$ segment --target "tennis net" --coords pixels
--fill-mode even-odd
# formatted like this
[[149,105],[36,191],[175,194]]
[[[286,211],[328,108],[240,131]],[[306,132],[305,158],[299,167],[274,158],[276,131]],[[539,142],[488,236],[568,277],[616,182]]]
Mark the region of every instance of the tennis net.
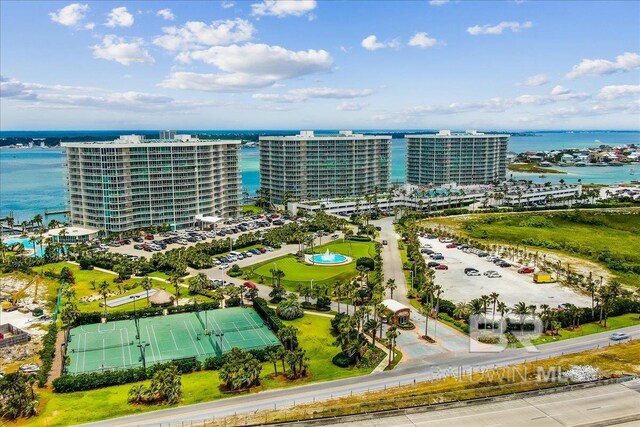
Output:
[[194,312],[196,316],[200,322],[203,328],[204,329],[206,330],[207,328],[200,315],[198,310],[194,311]]
[[213,330],[217,333],[221,333],[236,332],[248,330],[259,329],[263,327],[264,327],[264,323],[262,324],[250,324],[239,326],[233,326],[225,328],[222,328],[218,330]]
[[124,343],[106,346],[105,346],[94,348],[93,348],[71,349],[72,353],[77,352],[82,352],[97,351],[115,348],[130,346],[134,344],[134,341],[130,341],[128,342],[124,342]]

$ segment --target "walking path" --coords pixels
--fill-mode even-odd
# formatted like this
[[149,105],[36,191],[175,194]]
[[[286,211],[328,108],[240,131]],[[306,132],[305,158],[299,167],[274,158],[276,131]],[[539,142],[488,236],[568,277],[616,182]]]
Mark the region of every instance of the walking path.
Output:
[[393,217],[387,217],[380,220],[372,221],[373,225],[381,227],[380,236],[380,240],[387,240],[388,244],[383,246],[381,251],[381,255],[383,262],[383,273],[385,281],[389,279],[395,280],[397,288],[394,292],[394,299],[410,307],[410,302],[407,296],[407,285],[403,267],[402,261],[398,247],[398,236],[395,230]]

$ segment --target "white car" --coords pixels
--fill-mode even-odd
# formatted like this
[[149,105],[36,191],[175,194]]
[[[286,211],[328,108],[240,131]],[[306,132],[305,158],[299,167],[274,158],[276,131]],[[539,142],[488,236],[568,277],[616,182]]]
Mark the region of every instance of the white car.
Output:
[[481,275],[479,271],[470,271],[465,274],[468,276],[479,276]]
[[619,341],[623,340],[630,339],[630,335],[626,333],[616,332],[615,332],[611,334],[610,339],[610,340],[615,341]]
[[219,266],[219,270],[225,270],[230,266],[227,264],[222,264]]

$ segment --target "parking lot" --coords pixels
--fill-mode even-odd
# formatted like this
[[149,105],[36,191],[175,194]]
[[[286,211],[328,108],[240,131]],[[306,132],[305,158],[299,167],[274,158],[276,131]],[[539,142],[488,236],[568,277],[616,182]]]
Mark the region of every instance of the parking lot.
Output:
[[[230,224],[225,223],[217,225],[214,229],[204,231],[199,229],[193,229],[177,232],[164,233],[153,235],[152,239],[141,238],[142,241],[136,242],[130,239],[130,243],[117,246],[104,245],[104,248],[110,252],[151,258],[155,252],[164,252],[175,248],[192,246],[199,242],[203,242],[228,238],[235,239],[244,233],[260,231],[266,231],[281,226],[291,221],[282,219],[281,217],[273,218],[271,223],[264,218],[255,217],[236,220]],[[140,249],[136,249],[137,245],[146,245],[151,247]],[[245,224],[248,226],[243,230],[239,229],[240,224]],[[151,246],[153,242],[165,245],[155,247]],[[234,248],[230,247],[230,251]]]
[[[580,306],[590,306],[591,302],[589,297],[579,294],[573,290],[555,283],[538,284],[533,282],[532,274],[520,274],[516,271],[520,266],[515,264],[510,267],[502,268],[487,260],[486,257],[482,258],[473,253],[466,253],[457,248],[447,248],[447,244],[435,239],[420,237],[421,245],[431,245],[433,251],[443,254],[444,260],[434,261],[448,266],[448,270],[436,270],[436,283],[441,285],[444,289],[443,298],[455,302],[468,302],[473,299],[496,292],[500,295],[499,299],[511,307],[521,300],[528,304],[538,305],[547,304],[552,308],[565,303],[570,303]],[[475,268],[480,272],[480,276],[466,276],[464,268]],[[496,271],[501,277],[490,278],[482,274],[490,270]],[[427,263],[432,261],[428,254],[423,254]]]

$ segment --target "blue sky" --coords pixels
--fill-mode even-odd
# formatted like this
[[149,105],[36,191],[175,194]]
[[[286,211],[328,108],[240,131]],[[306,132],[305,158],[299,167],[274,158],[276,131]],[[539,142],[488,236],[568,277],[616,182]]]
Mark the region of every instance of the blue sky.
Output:
[[0,128],[6,130],[73,129],[334,129],[338,128],[371,129],[640,129],[640,2],[634,1],[407,1],[283,1],[109,2],[1,1],[0,6],[0,73],[2,77]]

